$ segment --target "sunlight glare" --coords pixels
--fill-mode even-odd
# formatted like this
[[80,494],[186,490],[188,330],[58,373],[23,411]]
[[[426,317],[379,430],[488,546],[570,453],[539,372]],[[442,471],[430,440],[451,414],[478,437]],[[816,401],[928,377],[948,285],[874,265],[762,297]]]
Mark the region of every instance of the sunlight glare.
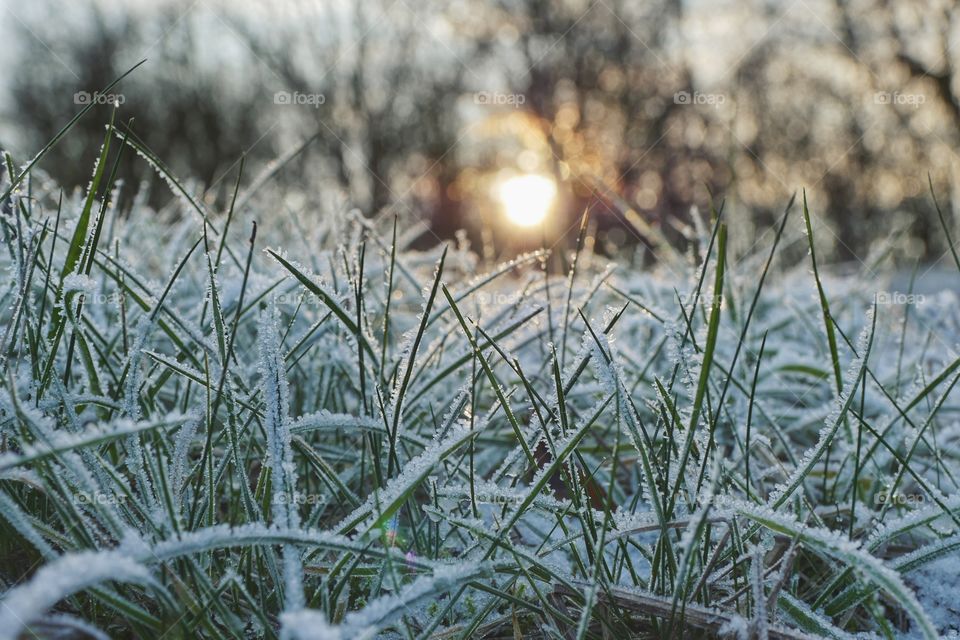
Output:
[[557,190],[555,182],[547,177],[535,174],[524,174],[504,180],[497,189],[497,195],[509,220],[514,224],[521,227],[532,227],[542,222],[548,214],[552,206]]

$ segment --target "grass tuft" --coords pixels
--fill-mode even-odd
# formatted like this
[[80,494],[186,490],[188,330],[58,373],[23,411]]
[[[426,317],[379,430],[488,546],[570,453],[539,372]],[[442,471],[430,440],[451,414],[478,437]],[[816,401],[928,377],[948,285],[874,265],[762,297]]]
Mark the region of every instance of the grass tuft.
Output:
[[542,274],[543,251],[476,273],[477,258],[461,245],[416,252],[403,244],[405,222],[397,216],[352,220],[335,230],[308,219],[259,226],[282,246],[300,246],[282,228],[310,229],[303,263],[282,249],[262,250],[253,213],[268,190],[240,198],[242,169],[227,212],[210,213],[152,156],[146,159],[167,177],[179,208],[173,219],[139,205],[122,216],[111,201],[119,153],[141,144],[109,127],[88,192],[65,197],[29,163],[19,173],[8,158],[0,290],[4,364],[0,395],[0,637],[53,636],[84,626],[119,636],[314,638],[383,637],[678,637],[743,633],[778,638],[912,632],[928,639],[950,630],[928,577],[959,547],[958,452],[956,322],[938,298],[909,309],[886,302],[855,278],[824,280],[804,194],[803,213],[812,263],[773,266],[792,203],[757,255],[735,255],[720,214],[692,269],[679,252],[665,252],[650,271],[599,270],[588,252],[585,215],[567,275]]

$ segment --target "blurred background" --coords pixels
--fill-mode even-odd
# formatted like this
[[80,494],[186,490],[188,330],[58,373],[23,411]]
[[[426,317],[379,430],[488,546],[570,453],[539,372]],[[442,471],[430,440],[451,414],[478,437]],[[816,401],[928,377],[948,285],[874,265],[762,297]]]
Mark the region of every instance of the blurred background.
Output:
[[[576,237],[580,215],[589,208],[594,249],[609,255],[624,247],[644,248],[654,233],[682,243],[690,235],[692,206],[705,213],[721,198],[742,246],[748,248],[781,213],[791,194],[805,187],[819,223],[817,242],[837,260],[864,259],[880,242],[894,238],[897,258],[906,262],[938,260],[947,249],[929,191],[928,173],[948,219],[955,219],[960,123],[960,8],[950,0],[869,0],[416,0],[225,2],[221,0],[0,0],[3,11],[0,87],[0,145],[22,163],[32,156],[88,101],[98,105],[41,165],[67,189],[86,186],[114,103],[120,104],[116,119],[214,208],[226,209],[245,155],[243,184],[269,174],[271,186],[255,206],[276,214],[356,208],[368,217],[392,213],[422,222],[415,242],[427,245],[462,228],[484,251],[500,255]],[[130,153],[121,168],[127,202],[138,190],[158,206],[172,197],[148,164]],[[108,96],[96,92],[143,58],[148,60]]]

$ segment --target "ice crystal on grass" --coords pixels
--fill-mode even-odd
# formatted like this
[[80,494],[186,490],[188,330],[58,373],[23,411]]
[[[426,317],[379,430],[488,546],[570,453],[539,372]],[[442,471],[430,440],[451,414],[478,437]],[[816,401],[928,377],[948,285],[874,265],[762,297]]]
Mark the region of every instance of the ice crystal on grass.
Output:
[[107,554],[94,552],[88,552],[66,556],[41,567],[28,583],[10,590],[0,603],[0,640],[13,640],[34,621],[60,600],[77,592],[104,581],[134,582],[148,584],[154,581],[148,570],[124,554],[118,553]]
[[[143,196],[117,221],[91,261],[60,278],[69,250],[82,257],[93,246],[92,229],[72,240],[84,198],[66,198],[57,242],[34,220],[5,218],[2,292],[4,378],[0,382],[0,527],[4,548],[0,636],[13,637],[24,628],[131,636],[332,638],[532,635],[542,628],[589,638],[694,633],[780,637],[899,633],[930,637],[951,632],[950,560],[960,548],[956,405],[959,359],[947,348],[960,338],[949,310],[925,307],[904,324],[870,311],[874,296],[855,280],[830,279],[843,301],[830,305],[842,393],[838,393],[830,346],[807,263],[776,265],[750,309],[765,254],[727,261],[722,291],[712,291],[718,253],[688,261],[669,258],[649,273],[606,268],[581,254],[576,273],[545,273],[541,253],[490,266],[460,245],[430,251],[409,250],[416,232],[387,221],[353,212],[322,221],[315,246],[278,227],[268,232],[286,251],[270,250],[237,229],[251,224],[252,204],[235,211],[228,239],[219,235],[223,223],[190,195],[194,190],[150,157],[183,205],[208,218],[205,246],[203,222],[152,210]],[[54,187],[43,180],[32,196],[50,210],[60,202]],[[714,335],[707,325],[720,293],[726,299]],[[696,221],[701,252],[714,232]]]
[[[300,525],[300,517],[297,506],[297,477],[293,454],[289,424],[289,390],[277,330],[276,307],[272,306],[261,315],[259,334],[261,387],[265,406],[265,422],[267,461],[271,474],[272,504],[274,523],[284,528],[297,529]],[[285,580],[285,609],[296,610],[303,607],[302,566],[298,549],[292,545],[285,545],[283,549],[283,565]]]

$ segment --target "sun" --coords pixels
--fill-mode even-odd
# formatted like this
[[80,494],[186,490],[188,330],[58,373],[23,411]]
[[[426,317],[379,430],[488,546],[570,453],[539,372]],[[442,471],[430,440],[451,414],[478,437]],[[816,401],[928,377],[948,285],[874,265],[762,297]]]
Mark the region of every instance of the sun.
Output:
[[501,182],[497,188],[496,195],[502,205],[508,219],[514,224],[521,227],[533,227],[543,222],[551,210],[557,191],[556,183],[546,176],[535,174],[524,174],[509,178]]

